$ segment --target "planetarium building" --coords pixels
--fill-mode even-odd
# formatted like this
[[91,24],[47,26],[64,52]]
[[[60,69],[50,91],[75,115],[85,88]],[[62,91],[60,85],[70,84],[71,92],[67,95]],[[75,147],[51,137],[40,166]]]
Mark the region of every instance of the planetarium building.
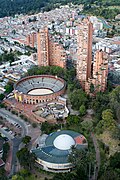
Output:
[[64,172],[71,171],[69,170],[73,167],[72,165],[69,161],[68,159],[71,152],[71,147],[74,146],[78,149],[86,149],[88,145],[87,142],[86,138],[83,135],[73,131],[67,130],[61,130],[63,131],[54,132],[50,134],[44,139],[44,143],[42,143],[42,148],[41,146],[31,151],[36,154],[37,158],[37,162],[39,163],[44,170],[54,172]]

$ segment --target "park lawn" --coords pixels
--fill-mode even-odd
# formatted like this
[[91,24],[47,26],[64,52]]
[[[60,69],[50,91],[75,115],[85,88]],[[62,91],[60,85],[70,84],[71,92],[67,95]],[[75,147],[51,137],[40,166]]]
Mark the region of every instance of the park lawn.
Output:
[[119,144],[119,140],[113,139],[111,136],[111,135],[109,131],[105,131],[105,132],[102,133],[104,134],[100,134],[97,138],[103,142],[105,144],[109,146],[109,154],[112,155],[116,152],[118,152],[120,149]]

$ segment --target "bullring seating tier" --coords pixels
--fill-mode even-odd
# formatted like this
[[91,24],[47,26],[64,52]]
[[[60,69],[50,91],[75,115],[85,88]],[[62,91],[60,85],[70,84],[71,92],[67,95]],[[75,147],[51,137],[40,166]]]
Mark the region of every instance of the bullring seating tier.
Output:
[[17,86],[14,88],[20,92],[24,93],[25,94],[29,94],[27,93],[34,89],[40,89],[44,88],[52,90],[53,92],[57,92],[61,90],[65,86],[64,82],[62,82],[59,78],[45,77],[33,77],[33,76],[28,79],[24,79],[23,81],[19,80],[21,81],[15,85]]

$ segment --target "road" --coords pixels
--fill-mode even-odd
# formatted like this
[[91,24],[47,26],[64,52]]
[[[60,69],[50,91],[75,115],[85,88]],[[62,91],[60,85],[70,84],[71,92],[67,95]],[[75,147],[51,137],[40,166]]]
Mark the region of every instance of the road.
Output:
[[17,162],[16,152],[19,150],[19,147],[21,143],[22,138],[23,137],[28,134],[28,127],[26,123],[20,118],[14,115],[10,112],[5,110],[6,109],[0,109],[0,115],[6,119],[6,121],[13,122],[13,121],[19,124],[22,128],[22,137],[16,137],[12,138],[14,137],[2,129],[0,129],[0,133],[1,132],[13,142],[12,159],[12,166],[10,174],[10,176],[14,174],[16,172]]
[[21,142],[22,138],[15,137],[13,140],[13,144],[12,157],[12,166],[10,175],[13,175],[16,171],[17,163],[17,159],[16,154],[19,149],[19,146]]
[[11,122],[9,121],[13,122],[13,121],[19,124],[22,128],[22,137],[24,137],[27,133],[28,135],[28,127],[26,123],[19,117],[18,117],[15,115],[14,115],[10,112],[4,109],[0,109],[0,115],[4,117],[5,119],[6,117],[6,121],[7,121]]

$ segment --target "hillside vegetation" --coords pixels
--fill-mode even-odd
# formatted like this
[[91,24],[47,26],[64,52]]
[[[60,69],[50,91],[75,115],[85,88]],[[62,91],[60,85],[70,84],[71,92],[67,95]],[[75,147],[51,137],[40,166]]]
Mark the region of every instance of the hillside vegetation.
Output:
[[[119,11],[120,1],[116,0],[100,0],[102,1],[96,0],[0,0],[0,17],[9,16],[15,16],[13,15],[22,13],[24,14],[28,13],[31,14],[40,12],[41,11],[48,11],[55,8],[61,6],[59,5],[64,5],[68,3],[79,4],[84,4],[85,6],[85,11],[89,11],[94,13],[97,15],[109,16],[108,14],[114,13],[112,14],[115,14],[111,17],[115,17],[113,16],[119,13]],[[111,8],[111,6],[116,6],[113,8]]]

